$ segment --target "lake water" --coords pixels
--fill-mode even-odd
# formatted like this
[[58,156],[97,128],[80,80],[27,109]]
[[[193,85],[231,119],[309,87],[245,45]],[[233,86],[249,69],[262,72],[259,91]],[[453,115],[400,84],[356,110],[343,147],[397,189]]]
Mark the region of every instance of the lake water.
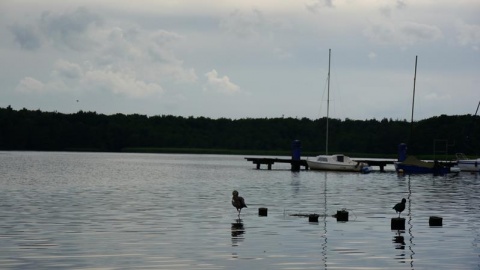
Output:
[[[310,171],[290,172],[288,165],[274,164],[273,170],[257,169],[242,156],[206,155],[13,152],[0,152],[0,269],[476,269],[480,269],[480,180],[477,174],[464,173],[454,176],[435,177],[430,175],[398,176],[393,172],[362,174]],[[407,207],[401,216],[406,219],[405,230],[391,231],[390,222],[397,215],[391,207],[403,198],[407,198]],[[248,208],[243,210],[239,219],[230,201],[234,188],[245,198]],[[338,222],[332,215],[343,208],[349,212],[349,222]],[[429,216],[442,216],[442,227],[429,227]],[[308,218],[291,215],[312,213],[320,214],[318,222],[309,222]],[[258,216],[259,207],[268,207],[268,217]]]

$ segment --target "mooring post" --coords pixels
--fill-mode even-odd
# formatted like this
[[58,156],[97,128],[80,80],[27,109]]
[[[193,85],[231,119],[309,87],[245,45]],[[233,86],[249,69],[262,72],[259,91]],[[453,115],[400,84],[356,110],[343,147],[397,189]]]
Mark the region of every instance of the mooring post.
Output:
[[391,221],[391,230],[405,230],[405,218],[392,218]]
[[429,221],[429,226],[442,226],[442,221],[443,221],[442,217],[434,216],[430,216]]
[[260,208],[259,207],[258,215],[261,216],[267,216],[268,212],[268,208],[262,208],[264,207]]
[[346,222],[348,221],[348,211],[344,210],[338,210],[336,215],[337,221]]
[[309,217],[309,222],[318,222],[319,215],[317,214],[310,214]]

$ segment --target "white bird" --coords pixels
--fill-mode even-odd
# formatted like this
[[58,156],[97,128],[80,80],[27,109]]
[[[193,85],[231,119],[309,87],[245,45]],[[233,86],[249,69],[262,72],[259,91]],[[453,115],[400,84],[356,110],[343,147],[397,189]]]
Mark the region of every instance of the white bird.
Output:
[[234,190],[232,193],[233,197],[232,198],[232,205],[237,209],[238,213],[239,217],[240,216],[241,210],[243,207],[247,208],[247,206],[243,197],[237,195],[239,194],[238,191]]

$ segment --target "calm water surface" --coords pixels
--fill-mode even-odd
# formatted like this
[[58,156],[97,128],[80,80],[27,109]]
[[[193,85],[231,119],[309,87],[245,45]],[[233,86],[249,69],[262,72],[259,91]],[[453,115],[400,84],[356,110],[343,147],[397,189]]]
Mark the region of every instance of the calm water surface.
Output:
[[[272,171],[258,170],[241,156],[73,153],[16,152],[0,152],[0,269],[480,269],[480,180],[478,175],[463,173],[456,176],[398,176],[392,172],[364,174],[306,171],[292,173],[286,165],[274,165]],[[406,220],[405,231],[391,231],[390,219],[396,216],[392,206],[403,198],[407,198],[407,209],[401,214]],[[234,188],[244,196],[249,208],[243,210],[240,221],[230,201]],[[349,222],[338,222],[332,215],[343,208],[349,212]],[[443,227],[429,227],[429,216],[442,216]],[[308,218],[291,215],[312,213],[320,214],[319,223],[308,222]],[[268,207],[268,217],[257,216],[259,207]]]

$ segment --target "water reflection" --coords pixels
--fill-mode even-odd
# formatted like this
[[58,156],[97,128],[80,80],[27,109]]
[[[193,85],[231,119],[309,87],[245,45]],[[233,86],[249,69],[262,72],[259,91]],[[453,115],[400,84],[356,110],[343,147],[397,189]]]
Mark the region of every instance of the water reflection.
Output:
[[413,250],[414,243],[413,242],[414,237],[413,234],[412,214],[411,211],[412,202],[411,198],[412,194],[411,181],[411,177],[409,174],[408,179],[408,199],[407,197],[408,205],[408,230],[410,237],[409,241],[410,243],[409,247],[410,253],[410,265],[413,270],[413,260],[414,262],[413,256],[415,253]]
[[[395,249],[400,250],[405,250],[405,242],[404,237],[402,234],[403,231],[398,230],[394,236],[392,242],[394,243]],[[405,257],[405,252],[403,252],[401,256]]]
[[327,215],[327,173],[325,173],[324,176],[324,191],[323,189],[324,197],[324,209],[323,222],[324,228],[323,237],[324,241],[322,244],[322,250],[321,252],[322,256],[322,260],[324,264],[324,269],[327,269],[327,245],[328,241],[327,236],[327,219],[326,221]]
[[300,191],[301,182],[300,181],[299,172],[292,172],[291,175],[291,182],[292,190],[294,195],[298,195]]
[[236,219],[234,223],[231,223],[231,235],[232,245],[233,247],[238,246],[239,242],[241,242],[244,240],[244,236],[243,236],[245,232],[244,223],[243,225],[242,219]]

